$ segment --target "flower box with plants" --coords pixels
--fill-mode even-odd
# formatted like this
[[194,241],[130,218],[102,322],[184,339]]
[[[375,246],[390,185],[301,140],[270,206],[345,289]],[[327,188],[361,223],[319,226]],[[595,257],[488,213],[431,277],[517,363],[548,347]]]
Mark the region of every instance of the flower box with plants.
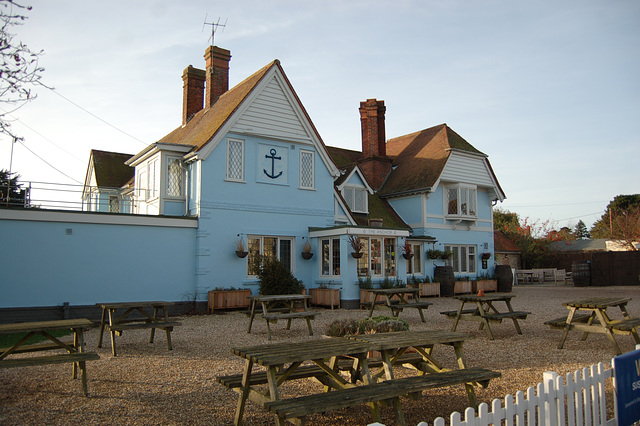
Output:
[[476,293],[481,290],[485,292],[497,292],[497,279],[493,275],[487,274],[482,274],[478,275],[477,279],[472,282],[473,286],[472,287],[472,292]]
[[420,289],[420,297],[435,296],[440,296],[440,282],[432,282],[429,276],[427,276],[421,280],[414,276],[410,279],[409,286]]
[[208,312],[213,314],[216,309],[224,309],[247,308],[250,306],[250,302],[249,298],[252,292],[248,289],[237,289],[231,288],[227,289],[217,288],[208,292]]
[[473,282],[466,276],[459,276],[455,278],[454,290],[454,294],[469,294],[473,293]]
[[339,310],[340,306],[340,289],[336,288],[328,288],[326,284],[322,283],[318,288],[312,288],[308,289],[309,295],[311,296],[310,303],[314,305],[330,306],[333,311],[335,305]]

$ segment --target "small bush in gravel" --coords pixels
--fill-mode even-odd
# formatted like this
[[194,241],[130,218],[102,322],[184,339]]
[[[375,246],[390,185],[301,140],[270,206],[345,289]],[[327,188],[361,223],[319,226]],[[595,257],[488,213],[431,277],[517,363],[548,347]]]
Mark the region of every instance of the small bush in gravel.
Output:
[[277,259],[264,257],[263,256],[259,272],[260,288],[260,294],[265,295],[288,294],[299,294],[303,287],[302,282],[295,278],[291,272],[287,270],[284,264]]
[[356,321],[352,319],[341,320],[337,320],[331,323],[325,331],[325,335],[333,337],[340,337],[348,335],[370,334],[377,333],[401,331],[406,331],[410,329],[408,323],[404,320],[393,317],[383,316],[377,316],[372,318],[367,318]]

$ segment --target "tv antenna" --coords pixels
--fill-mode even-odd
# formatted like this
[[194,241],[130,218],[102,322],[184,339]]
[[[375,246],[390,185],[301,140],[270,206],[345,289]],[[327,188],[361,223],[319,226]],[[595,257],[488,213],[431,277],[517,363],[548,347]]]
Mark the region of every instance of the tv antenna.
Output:
[[214,38],[215,34],[218,29],[218,28],[222,28],[221,32],[223,32],[226,25],[228,18],[227,21],[226,19],[224,24],[220,24],[220,18],[218,18],[217,22],[207,22],[207,18],[208,14],[207,15],[206,13],[202,31],[204,31],[205,25],[210,25],[211,27],[211,36],[210,38],[212,47],[214,44]]

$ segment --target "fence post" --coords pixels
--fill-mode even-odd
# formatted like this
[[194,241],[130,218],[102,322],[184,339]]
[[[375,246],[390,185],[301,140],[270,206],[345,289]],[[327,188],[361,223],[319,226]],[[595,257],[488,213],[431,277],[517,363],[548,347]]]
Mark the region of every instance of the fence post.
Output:
[[558,373],[548,371],[543,373],[544,394],[545,425],[554,426],[557,424],[557,402],[555,397],[557,389],[555,387],[556,380],[558,376]]

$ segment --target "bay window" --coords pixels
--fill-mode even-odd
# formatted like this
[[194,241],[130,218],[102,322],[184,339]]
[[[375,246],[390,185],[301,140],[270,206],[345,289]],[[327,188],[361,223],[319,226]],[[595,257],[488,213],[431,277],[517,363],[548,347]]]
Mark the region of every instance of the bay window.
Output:
[[459,185],[454,186],[449,186],[445,188],[446,200],[446,206],[447,215],[451,216],[466,217],[477,217],[477,191],[476,187]]

